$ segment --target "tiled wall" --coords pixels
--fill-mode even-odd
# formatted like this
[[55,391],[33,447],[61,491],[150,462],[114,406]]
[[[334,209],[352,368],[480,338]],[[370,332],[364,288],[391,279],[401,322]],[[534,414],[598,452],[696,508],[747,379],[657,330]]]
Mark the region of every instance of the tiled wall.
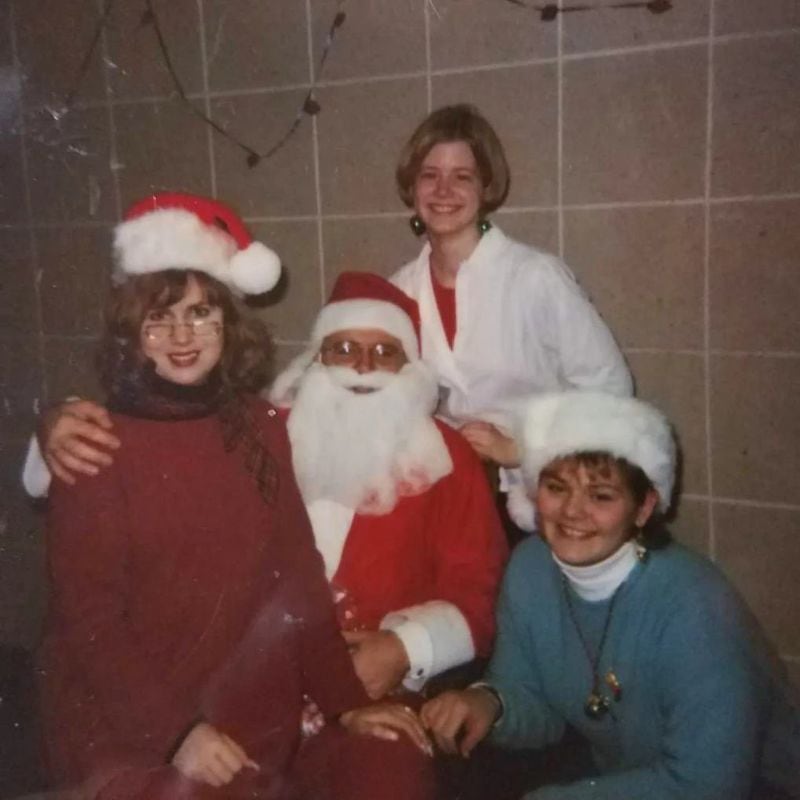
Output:
[[[282,299],[261,312],[273,323],[283,360],[298,349],[332,280],[342,267],[373,268],[387,273],[417,251],[392,183],[394,160],[403,139],[430,108],[459,99],[474,102],[494,121],[508,149],[514,178],[511,196],[495,221],[513,235],[564,255],[618,336],[635,374],[640,395],[655,400],[676,420],[685,451],[682,501],[675,528],[679,536],[715,558],[743,590],[796,675],[800,672],[800,412],[800,4],[794,0],[674,0],[673,11],[607,10],[565,14],[552,23],[508,0],[350,0],[316,93],[321,108],[273,159],[249,170],[240,151],[199,123],[175,98],[139,0],[120,0],[83,83],[78,106],[58,123],[48,111],[63,102],[97,18],[101,0],[0,0],[0,157],[3,166],[0,193],[0,348],[2,499],[0,554],[0,637],[31,643],[41,607],[41,545],[36,520],[18,495],[15,482],[22,448],[40,405],[73,392],[96,395],[89,362],[108,266],[108,230],[129,200],[163,186],[220,195],[238,206],[258,233],[283,255],[289,278]],[[195,103],[259,150],[273,145],[290,124],[315,73],[336,0],[159,0],[157,5],[178,72]]]

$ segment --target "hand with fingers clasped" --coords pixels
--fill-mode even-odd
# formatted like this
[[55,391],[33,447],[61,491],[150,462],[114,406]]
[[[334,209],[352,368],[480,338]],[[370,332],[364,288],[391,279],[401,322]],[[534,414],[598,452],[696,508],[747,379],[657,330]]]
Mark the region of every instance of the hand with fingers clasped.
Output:
[[502,710],[499,700],[492,692],[479,686],[474,686],[462,691],[447,691],[426,703],[420,713],[422,724],[432,735],[438,747],[445,753],[468,758],[473,749],[488,733],[498,718]]
[[171,762],[180,772],[188,778],[217,787],[228,784],[245,767],[259,770],[259,765],[250,759],[242,747],[225,734],[204,721],[195,725],[180,745]]
[[401,684],[409,669],[409,661],[404,645],[397,635],[387,629],[377,631],[344,631],[343,635],[351,652],[355,670],[369,697],[374,700],[382,698]]
[[339,722],[349,733],[367,735],[391,741],[397,741],[404,732],[421,751],[429,756],[433,756],[433,748],[417,713],[409,707],[396,703],[382,703],[356,709],[343,713],[339,718]]
[[491,461],[502,467],[512,468],[520,466],[520,456],[516,443],[513,438],[502,432],[497,426],[485,421],[474,421],[464,424],[460,429],[461,433],[475,451],[482,459]]
[[75,484],[76,474],[97,475],[100,469],[110,466],[112,458],[108,451],[120,447],[119,439],[111,432],[112,424],[109,412],[103,407],[91,401],[75,400],[55,406],[43,415],[37,434],[41,451],[51,473],[68,484]]

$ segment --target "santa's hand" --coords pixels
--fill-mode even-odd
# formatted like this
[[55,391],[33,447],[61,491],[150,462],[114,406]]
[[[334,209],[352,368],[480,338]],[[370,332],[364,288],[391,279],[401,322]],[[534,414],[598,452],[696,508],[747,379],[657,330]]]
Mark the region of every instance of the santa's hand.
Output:
[[348,711],[340,716],[339,723],[351,733],[369,735],[395,742],[401,733],[405,733],[417,747],[429,756],[433,755],[432,746],[417,714],[409,707],[394,703],[386,703]]
[[405,648],[398,636],[390,631],[344,631],[343,635],[351,651],[355,671],[371,699],[379,699],[400,685],[406,675],[410,665]]
[[228,784],[242,768],[249,767],[259,771],[259,765],[250,759],[242,747],[226,735],[207,723],[201,722],[196,725],[184,739],[171,762],[182,774],[191,779],[217,787]]
[[69,484],[75,484],[75,473],[96,475],[100,469],[109,466],[113,461],[106,449],[117,449],[120,445],[118,438],[111,433],[112,423],[108,411],[103,407],[91,401],[69,401],[54,407],[43,415],[37,433],[42,454],[52,474]]
[[423,724],[432,734],[440,749],[449,754],[459,754],[467,758],[473,749],[487,734],[501,711],[497,698],[490,692],[478,686],[462,691],[447,691],[426,703],[419,714]]
[[480,457],[493,462],[503,467],[513,468],[520,466],[520,456],[515,440],[505,434],[493,424],[482,421],[468,422],[460,428],[460,432]]

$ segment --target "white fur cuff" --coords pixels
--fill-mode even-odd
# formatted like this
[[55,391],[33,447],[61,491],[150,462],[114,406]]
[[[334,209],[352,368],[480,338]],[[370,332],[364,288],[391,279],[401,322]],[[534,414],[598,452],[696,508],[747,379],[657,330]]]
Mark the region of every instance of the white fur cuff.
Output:
[[[422,642],[417,626],[425,630],[431,649],[430,666],[424,676],[417,676],[412,670],[409,674],[409,679],[416,680],[427,678],[468,661],[474,657],[475,650],[471,632],[465,617],[455,605],[447,601],[435,600],[387,614],[382,621],[380,627],[396,632],[403,639],[400,631],[407,631],[409,640],[413,639],[418,645],[411,645],[416,652],[412,652],[406,647],[412,669],[415,664],[424,664],[426,659],[425,646]],[[410,627],[407,623],[414,623],[414,628]]]

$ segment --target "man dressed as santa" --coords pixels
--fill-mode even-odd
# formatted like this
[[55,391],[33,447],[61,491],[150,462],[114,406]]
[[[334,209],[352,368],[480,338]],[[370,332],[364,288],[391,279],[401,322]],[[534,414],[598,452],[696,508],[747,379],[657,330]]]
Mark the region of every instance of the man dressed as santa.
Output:
[[430,677],[489,652],[494,632],[494,602],[506,555],[506,545],[482,465],[461,435],[432,417],[437,400],[437,382],[431,370],[420,360],[416,303],[377,274],[343,272],[314,324],[309,347],[276,379],[269,399],[287,409],[295,472],[334,594],[344,634],[352,650],[356,670],[371,697],[379,698],[396,689],[420,690]]
[[[310,346],[276,379],[270,399],[286,409],[295,471],[333,591],[343,631],[351,647],[356,671],[371,697],[378,698],[396,690],[420,691],[431,676],[489,653],[494,633],[494,602],[506,556],[506,544],[484,472],[476,455],[459,433],[433,418],[438,388],[432,371],[420,360],[417,304],[385,279],[368,273],[343,273],[313,327]],[[94,474],[109,462],[117,443],[105,409],[88,400],[66,404],[44,432],[43,455],[54,474],[72,483],[75,473]],[[31,494],[45,494],[51,477],[35,445],[26,464],[25,482]]]

